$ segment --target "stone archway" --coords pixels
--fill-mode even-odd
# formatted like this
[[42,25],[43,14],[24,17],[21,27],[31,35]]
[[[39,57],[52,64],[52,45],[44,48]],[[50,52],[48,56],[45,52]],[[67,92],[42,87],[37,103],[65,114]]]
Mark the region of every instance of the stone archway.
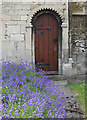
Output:
[[63,57],[68,54],[68,31],[67,24],[66,20],[65,15],[64,16],[59,8],[56,8],[51,5],[46,5],[48,6],[44,5],[41,5],[41,6],[32,10],[27,21],[27,26],[26,41],[26,48],[29,49],[29,53],[31,56],[31,60],[35,62],[35,55],[34,40],[34,35],[33,26],[33,22],[32,22],[35,17],[41,14],[42,14],[43,10],[45,12],[50,11],[48,12],[53,12],[55,14],[59,17],[60,17],[61,23],[62,23],[60,27],[61,31],[60,32],[60,39],[59,46],[59,50],[58,57],[59,55],[58,59],[59,67],[58,65],[59,73],[60,74],[64,73],[63,72],[62,67],[63,69],[63,59],[64,59]]

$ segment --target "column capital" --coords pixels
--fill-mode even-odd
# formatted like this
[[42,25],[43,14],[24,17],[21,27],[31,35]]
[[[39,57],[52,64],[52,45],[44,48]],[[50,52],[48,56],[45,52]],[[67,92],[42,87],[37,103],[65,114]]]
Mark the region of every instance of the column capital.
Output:
[[67,23],[62,23],[61,27],[63,28],[67,28]]
[[32,28],[33,26],[31,23],[27,25],[26,28]]

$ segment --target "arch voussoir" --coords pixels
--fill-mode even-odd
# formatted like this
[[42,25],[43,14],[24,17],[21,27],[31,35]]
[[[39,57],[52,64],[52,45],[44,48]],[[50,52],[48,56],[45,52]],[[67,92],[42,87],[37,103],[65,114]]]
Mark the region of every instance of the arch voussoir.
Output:
[[31,11],[29,15],[28,24],[31,24],[31,22],[33,18],[35,15],[36,14],[41,11],[45,10],[49,10],[54,12],[58,14],[60,17],[62,22],[64,22],[65,17],[63,13],[61,11],[59,7],[57,7],[50,5],[42,5],[40,6],[35,8]]

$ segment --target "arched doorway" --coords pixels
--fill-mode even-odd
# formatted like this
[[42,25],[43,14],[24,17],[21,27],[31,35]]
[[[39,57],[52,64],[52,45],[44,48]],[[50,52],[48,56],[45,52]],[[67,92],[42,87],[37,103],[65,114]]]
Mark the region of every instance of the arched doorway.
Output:
[[58,74],[59,68],[59,61],[60,57],[58,56],[63,52],[59,52],[61,51],[61,42],[62,44],[61,37],[61,23],[60,19],[57,15],[56,13],[49,11],[42,11],[38,13],[34,16],[32,23],[33,24],[34,38],[34,42],[35,58],[35,63],[38,68],[42,68],[45,71],[50,73],[48,74]]

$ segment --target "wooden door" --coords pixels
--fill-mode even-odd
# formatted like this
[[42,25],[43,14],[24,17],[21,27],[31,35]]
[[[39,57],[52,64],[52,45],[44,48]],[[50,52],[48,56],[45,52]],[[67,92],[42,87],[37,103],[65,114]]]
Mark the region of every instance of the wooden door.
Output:
[[58,22],[56,18],[53,15],[46,13],[44,14],[43,14],[38,17],[37,18],[35,21],[34,25],[35,35],[35,62],[38,68],[42,68],[45,71],[51,71],[49,72],[53,74],[58,73]]

